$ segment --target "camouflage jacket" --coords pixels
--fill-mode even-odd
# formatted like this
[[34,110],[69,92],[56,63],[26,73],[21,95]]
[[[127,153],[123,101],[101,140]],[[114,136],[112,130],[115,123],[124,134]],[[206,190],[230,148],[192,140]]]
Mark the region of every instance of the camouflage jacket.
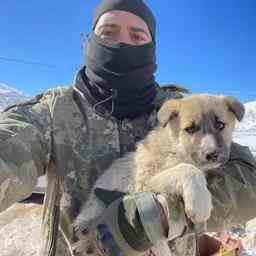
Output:
[[[44,255],[51,255],[55,248],[52,240],[60,215],[60,228],[67,239],[72,242],[75,238],[73,233],[72,224],[95,181],[114,160],[135,149],[136,142],[144,138],[148,131],[156,126],[157,121],[156,116],[157,111],[166,99],[182,97],[181,93],[168,89],[158,88],[158,93],[154,103],[156,108],[150,113],[133,120],[126,119],[119,121],[109,115],[96,113],[89,102],[71,88],[58,88],[36,97],[31,101],[17,105],[0,114],[0,212],[6,209],[14,203],[30,195],[33,190],[40,175],[47,174],[48,182],[44,204],[43,219],[43,227]],[[216,230],[225,229],[232,225],[246,221],[256,216],[256,163],[248,148],[233,143],[230,161],[220,170],[214,170],[207,176],[209,188],[213,196],[214,208],[208,226],[210,230]],[[194,247],[191,243],[188,247],[182,246],[182,251],[177,250],[176,255],[195,255]],[[79,72],[74,83],[82,83]]]

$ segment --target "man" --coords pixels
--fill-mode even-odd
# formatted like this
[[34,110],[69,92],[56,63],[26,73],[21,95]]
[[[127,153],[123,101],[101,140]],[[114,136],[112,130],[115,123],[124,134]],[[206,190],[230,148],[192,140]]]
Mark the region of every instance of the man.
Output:
[[[155,47],[155,20],[149,8],[140,0],[103,0],[97,8],[94,17],[94,25],[86,46],[85,59],[86,66],[81,68],[75,78],[74,86],[67,89],[57,88],[28,102],[14,106],[0,115],[0,137],[1,141],[0,162],[0,212],[19,200],[29,196],[35,187],[37,177],[46,173],[48,181],[43,212],[43,246],[42,255],[55,255],[58,226],[61,235],[57,244],[57,255],[91,255],[98,250],[104,255],[122,255],[122,250],[131,250],[134,254],[148,251],[152,245],[137,214],[138,210],[133,197],[126,206],[127,212],[122,215],[122,223],[126,223],[125,229],[118,227],[126,248],[111,236],[112,227],[104,226],[106,231],[96,230],[101,238],[94,237],[95,241],[94,248],[90,245],[81,252],[71,245],[79,244],[79,238],[73,224],[82,204],[86,201],[95,181],[114,160],[135,149],[135,143],[143,138],[157,123],[156,114],[163,102],[171,98],[183,97],[181,92],[160,88],[154,80],[154,74],[156,70]],[[248,148],[233,144],[230,160],[222,170],[214,170],[207,175],[209,187],[213,197],[214,208],[208,226],[209,230],[220,230],[237,223],[244,222],[256,216],[256,164]],[[195,255],[196,251],[195,239],[187,239],[188,231],[180,236],[186,238],[170,244],[174,255]],[[109,224],[108,219],[119,214],[118,209],[113,206],[117,202],[123,203],[122,195],[105,191],[98,191],[98,196],[108,205],[105,222]],[[156,206],[161,213],[160,225],[166,226],[166,216],[163,212],[162,201],[155,197]],[[168,220],[170,232],[176,224],[175,218]],[[60,252],[64,243],[72,252]],[[169,205],[169,213],[176,212],[176,205]],[[108,233],[109,243],[100,236]],[[86,237],[86,228],[81,231]],[[107,248],[113,253],[108,254]],[[128,216],[133,216],[132,221]]]

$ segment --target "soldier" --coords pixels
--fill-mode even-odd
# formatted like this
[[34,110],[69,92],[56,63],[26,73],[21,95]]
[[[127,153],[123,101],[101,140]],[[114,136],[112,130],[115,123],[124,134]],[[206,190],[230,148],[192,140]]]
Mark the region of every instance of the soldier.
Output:
[[[115,193],[99,192],[99,196],[108,206],[106,213],[105,225],[101,225],[95,233],[95,244],[90,244],[82,250],[72,245],[79,245],[79,237],[73,224],[82,204],[86,201],[95,181],[114,160],[135,149],[135,144],[145,136],[157,123],[156,115],[163,102],[169,99],[182,97],[184,91],[174,87],[164,88],[157,85],[153,75],[156,70],[155,45],[155,19],[148,7],[140,0],[103,0],[95,11],[92,31],[87,42],[85,56],[85,64],[78,72],[75,78],[74,85],[68,88],[57,88],[39,96],[28,102],[11,107],[0,115],[0,137],[1,141],[0,162],[0,212],[5,210],[14,203],[29,196],[33,191],[39,176],[46,174],[48,179],[43,212],[42,255],[53,256],[57,250],[57,255],[128,255],[140,255],[143,251],[149,254],[152,243],[138,214],[136,199]],[[209,188],[212,194],[214,207],[211,217],[207,224],[209,230],[222,230],[234,224],[244,222],[256,216],[256,163],[248,148],[233,143],[229,162],[220,170],[213,170],[207,177]],[[159,225],[172,232],[183,215],[183,209],[177,210],[179,203],[168,204],[168,209],[173,218],[166,219],[166,210],[163,206],[164,202],[157,197],[148,197],[152,207],[159,210],[161,218],[154,225]],[[196,255],[196,241],[187,230],[177,228],[176,235],[183,237],[170,244],[174,255]],[[110,219],[118,216],[125,227],[111,227]],[[126,213],[120,214],[118,206],[126,204]],[[114,239],[116,231],[119,235],[118,242]],[[141,202],[146,202],[145,198],[141,195]],[[83,229],[82,232],[85,237],[87,230]]]

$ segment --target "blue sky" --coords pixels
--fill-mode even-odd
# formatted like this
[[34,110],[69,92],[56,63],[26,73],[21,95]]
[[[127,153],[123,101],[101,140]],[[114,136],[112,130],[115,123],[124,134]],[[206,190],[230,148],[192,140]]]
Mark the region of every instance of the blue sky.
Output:
[[[220,93],[235,96],[244,101],[256,100],[256,0],[227,0],[223,1],[189,0],[148,0],[147,2],[156,16],[158,24],[157,29],[157,51],[159,68],[156,76],[159,83],[177,83],[185,86],[195,93],[199,92]],[[2,0],[0,4],[0,81],[13,86],[31,95],[59,85],[68,85],[72,83],[76,70],[83,61],[80,38],[80,33],[86,33],[90,32],[93,9],[99,1],[93,0],[78,0],[74,1],[46,0],[42,1],[34,0]],[[21,62],[6,61],[15,59]]]

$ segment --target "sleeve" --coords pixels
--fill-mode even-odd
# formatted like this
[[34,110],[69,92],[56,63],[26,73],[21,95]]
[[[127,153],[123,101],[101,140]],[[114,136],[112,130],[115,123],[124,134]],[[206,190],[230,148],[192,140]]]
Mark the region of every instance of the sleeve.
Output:
[[231,153],[230,160],[221,168],[209,171],[207,174],[208,185],[213,197],[213,205],[214,207],[210,218],[208,222],[208,227],[209,231],[225,230],[235,225],[244,223],[249,220],[256,217],[256,162],[254,157],[248,147],[233,143],[231,147]]
[[38,177],[44,174],[50,157],[51,147],[51,109],[50,105],[51,97],[49,93],[46,95],[41,95],[30,101],[26,102],[10,107],[7,111],[0,113],[0,212],[3,211],[9,207],[14,203],[25,198],[31,194],[36,185]]

